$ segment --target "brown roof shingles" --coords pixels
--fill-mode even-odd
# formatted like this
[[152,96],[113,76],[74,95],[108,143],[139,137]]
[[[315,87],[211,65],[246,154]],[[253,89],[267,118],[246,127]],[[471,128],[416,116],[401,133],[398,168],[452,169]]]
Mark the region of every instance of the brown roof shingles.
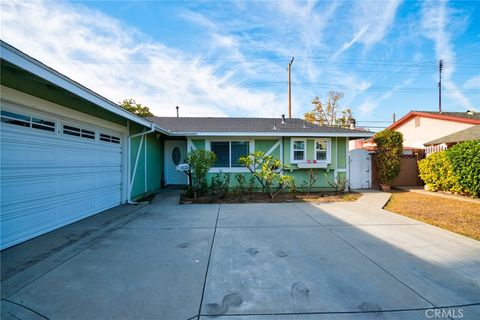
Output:
[[369,132],[364,130],[322,126],[317,125],[298,118],[286,118],[283,124],[281,118],[246,118],[224,117],[149,117],[147,119],[157,124],[161,127],[175,133],[191,133],[214,132],[247,132],[251,133],[260,132],[264,133],[267,132],[282,132],[289,133],[293,132],[318,133],[364,133]]

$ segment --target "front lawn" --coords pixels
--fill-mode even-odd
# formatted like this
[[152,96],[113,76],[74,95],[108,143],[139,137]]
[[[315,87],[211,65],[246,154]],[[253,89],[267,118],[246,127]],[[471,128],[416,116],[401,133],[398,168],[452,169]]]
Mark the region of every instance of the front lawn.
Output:
[[472,203],[459,200],[444,198],[432,195],[427,195],[410,192],[397,192],[395,191],[384,209],[415,219],[458,233],[480,241],[480,204]]
[[208,203],[266,203],[305,202],[327,202],[350,201],[355,201],[362,196],[361,194],[352,192],[350,193],[346,193],[338,194],[334,192],[311,192],[308,196],[304,193],[297,193],[295,197],[290,193],[287,192],[278,194],[273,200],[264,193],[255,192],[248,194],[240,194],[236,192],[230,192],[224,198],[219,198],[208,196],[201,196],[196,199],[188,197],[184,194],[181,195],[180,203],[184,204],[193,203],[207,204]]

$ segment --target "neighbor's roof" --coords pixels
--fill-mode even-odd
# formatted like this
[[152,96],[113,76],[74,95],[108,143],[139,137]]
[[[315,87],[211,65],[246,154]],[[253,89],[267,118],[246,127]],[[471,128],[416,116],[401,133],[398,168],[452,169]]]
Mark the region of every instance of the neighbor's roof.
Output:
[[146,119],[154,122],[171,133],[213,136],[226,135],[249,135],[256,136],[260,135],[267,136],[337,136],[368,137],[373,136],[373,132],[357,129],[350,129],[335,127],[329,127],[316,125],[299,118],[286,118],[283,124],[281,118],[247,118],[225,117],[150,117]]
[[480,124],[480,113],[475,111],[457,112],[442,112],[442,113],[434,111],[410,111],[409,113],[397,121],[392,124],[387,128],[394,129],[401,125],[410,119],[416,116],[452,121],[464,123]]
[[430,145],[435,145],[445,143],[455,143],[473,140],[480,140],[480,125],[477,125],[457,132],[437,139],[424,143],[425,146]]

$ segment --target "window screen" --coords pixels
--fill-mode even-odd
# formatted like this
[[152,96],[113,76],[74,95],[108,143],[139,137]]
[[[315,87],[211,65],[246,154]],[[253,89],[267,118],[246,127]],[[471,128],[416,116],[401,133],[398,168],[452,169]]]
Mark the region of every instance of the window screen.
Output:
[[231,163],[231,167],[243,167],[239,160],[239,158],[245,156],[249,154],[249,142],[247,141],[232,141],[231,144],[231,158],[232,156]]
[[215,167],[229,167],[230,161],[230,157],[229,142],[227,141],[212,141],[211,144],[211,150],[216,156],[216,162],[214,166]]

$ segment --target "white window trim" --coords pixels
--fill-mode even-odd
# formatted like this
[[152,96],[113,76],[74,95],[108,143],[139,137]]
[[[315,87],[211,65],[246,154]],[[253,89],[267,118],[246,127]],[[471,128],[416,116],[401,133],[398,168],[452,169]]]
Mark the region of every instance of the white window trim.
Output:
[[[290,163],[296,164],[297,163],[306,162],[307,152],[307,139],[305,138],[292,138],[291,141],[291,145],[290,150],[291,148],[290,159]],[[303,141],[304,143],[304,155],[303,160],[294,160],[294,142],[296,142],[297,141]],[[299,151],[301,150],[296,150]]]
[[[210,151],[211,151],[211,142],[217,142],[226,141],[230,142],[235,141],[245,141],[249,142],[249,153],[253,153],[255,149],[254,148],[254,140],[250,139],[242,138],[220,138],[216,139],[206,139],[205,142],[205,150]],[[220,172],[229,173],[235,173],[250,172],[247,168],[243,167],[212,167],[209,171],[209,173],[222,173]],[[231,153],[231,147],[229,147],[229,152]],[[231,154],[230,155],[230,163],[231,161]]]
[[[326,162],[327,164],[331,164],[331,138],[318,138],[314,139],[314,157],[317,162]],[[321,141],[327,141],[326,160],[327,161],[321,160],[317,160],[316,158],[317,154],[317,151],[321,151],[322,150],[317,150],[316,144]]]

